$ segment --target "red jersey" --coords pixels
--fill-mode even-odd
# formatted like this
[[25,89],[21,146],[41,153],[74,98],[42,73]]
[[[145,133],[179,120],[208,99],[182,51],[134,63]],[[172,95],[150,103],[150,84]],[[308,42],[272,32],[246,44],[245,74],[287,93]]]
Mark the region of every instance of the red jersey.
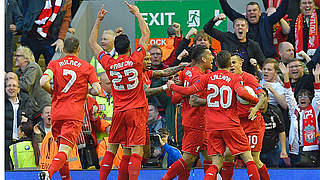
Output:
[[143,84],[147,86],[149,88],[150,88],[152,81],[151,80],[153,75],[153,71],[151,70],[143,72]]
[[[255,94],[263,93],[263,90],[261,86],[258,81],[253,75],[246,72],[243,72],[239,75],[241,76],[243,80],[243,84],[244,86],[248,86],[252,88],[254,90]],[[238,114],[240,118],[243,117],[248,117],[250,112],[250,108],[254,107],[256,105],[250,105],[252,104],[246,105],[242,105],[244,104],[239,103],[239,101],[237,101],[238,110]],[[258,111],[257,114],[260,114],[260,111]]]
[[129,109],[133,109],[147,106],[147,102],[146,97],[143,86],[143,80],[142,76],[143,72],[143,62],[146,52],[142,45],[138,45],[137,49],[130,56],[126,55],[121,55],[116,59],[114,59],[108,55],[103,51],[101,51],[98,57],[99,62],[105,70],[111,82],[111,88],[114,102],[114,111],[124,111]]
[[83,121],[84,113],[84,104],[88,91],[88,83],[92,84],[99,81],[94,67],[87,62],[74,56],[67,56],[61,59],[52,61],[51,60],[47,68],[51,70],[54,76],[53,79],[54,82],[52,96],[52,101],[51,116],[52,120],[75,119],[73,120]]
[[207,98],[206,119],[206,131],[217,130],[223,130],[234,129],[240,127],[240,121],[237,113],[236,96],[235,92],[241,97],[257,104],[258,98],[253,97],[246,91],[241,83],[242,80],[240,76],[229,72],[225,70],[219,70],[205,75],[198,81],[190,87],[186,88],[173,85],[169,86],[172,90],[182,94],[189,95],[207,88],[205,92]]
[[[183,99],[182,106],[181,116],[183,117],[182,120],[182,125],[185,127],[190,127],[200,129],[204,129],[205,125],[205,107],[191,107],[189,103],[189,96]],[[201,71],[202,70],[198,67],[195,66],[191,67],[185,67],[185,69],[180,73],[179,78],[184,84],[184,87],[188,87],[200,80],[200,79],[205,73]],[[200,96],[201,97],[205,97],[203,91],[196,94]]]

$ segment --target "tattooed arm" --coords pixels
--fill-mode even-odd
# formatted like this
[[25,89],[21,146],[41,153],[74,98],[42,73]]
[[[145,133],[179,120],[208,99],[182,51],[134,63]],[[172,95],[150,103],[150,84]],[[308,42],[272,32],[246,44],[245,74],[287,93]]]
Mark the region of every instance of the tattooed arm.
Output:
[[150,88],[146,86],[148,85],[144,85],[144,89],[145,91],[146,97],[150,97],[161,93],[162,92],[164,92],[167,88],[168,90],[166,83],[165,85],[158,87]]
[[170,67],[163,70],[154,70],[153,73],[152,78],[156,78],[165,77],[173,75],[181,70],[186,66],[184,65],[180,65],[178,66]]
[[206,99],[201,98],[197,95],[191,95],[189,101],[190,106],[192,107],[196,107],[205,106],[207,102]]

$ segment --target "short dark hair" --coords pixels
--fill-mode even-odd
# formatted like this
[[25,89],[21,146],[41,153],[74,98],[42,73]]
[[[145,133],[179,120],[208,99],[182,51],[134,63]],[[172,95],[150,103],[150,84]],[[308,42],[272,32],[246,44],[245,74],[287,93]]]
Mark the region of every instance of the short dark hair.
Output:
[[309,97],[310,103],[312,101],[313,97],[312,93],[308,90],[306,89],[303,89],[299,90],[295,97],[297,101],[298,99],[298,97],[302,95],[307,95]]
[[34,131],[33,130],[33,125],[31,121],[26,121],[28,122],[22,122],[20,125],[21,131],[24,132],[27,137],[32,137]]
[[130,48],[130,41],[127,35],[126,34],[122,34],[120,35],[115,37],[114,45],[115,49],[116,52],[120,55],[124,54],[128,52]]
[[69,38],[65,39],[64,43],[64,47],[63,48],[66,53],[76,53],[79,47],[79,43],[80,44],[78,39],[77,38],[72,36],[73,37],[67,37]]
[[216,60],[219,68],[226,68],[230,67],[231,59],[231,54],[227,51],[225,50],[221,50],[217,55],[217,56]]
[[206,46],[202,45],[197,45],[193,47],[192,50],[191,57],[192,61],[193,61],[197,64],[199,64],[201,62],[202,58],[205,54],[205,53],[208,48]]
[[252,5],[257,5],[260,11],[260,6],[257,2],[253,1],[252,1],[248,3],[246,7],[249,7],[247,6],[251,5],[254,6]]

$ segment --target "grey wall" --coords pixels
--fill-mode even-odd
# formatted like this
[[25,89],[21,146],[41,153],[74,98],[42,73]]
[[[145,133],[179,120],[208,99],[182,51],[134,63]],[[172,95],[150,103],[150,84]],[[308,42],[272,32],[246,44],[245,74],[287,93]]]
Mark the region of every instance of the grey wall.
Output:
[[[76,15],[73,19],[71,26],[76,29],[75,35],[80,41],[81,50],[79,56],[79,58],[89,61],[93,55],[92,51],[88,45],[88,41],[91,29],[93,27],[96,17],[97,13],[103,3],[105,8],[105,9],[109,11],[102,23],[100,27],[99,36],[100,37],[103,30],[112,29],[114,30],[122,25],[126,34],[130,37],[131,43],[131,49],[135,49],[135,17],[129,12],[127,7],[124,3],[124,0],[99,0],[95,1],[89,0],[87,1],[83,1]],[[232,8],[236,9],[239,12],[245,12],[245,7],[247,3],[254,0],[228,0]],[[228,19],[228,31],[232,31],[232,23]],[[263,10],[263,5],[261,0],[256,0],[260,5]],[[56,54],[54,58],[55,59],[59,58],[62,55]],[[134,4],[135,0],[128,0],[129,3]],[[197,2],[197,0],[186,0],[189,1],[193,1]],[[150,0],[143,0],[146,1],[152,1]],[[71,36],[68,33],[67,36]],[[178,0],[183,1],[185,0]]]

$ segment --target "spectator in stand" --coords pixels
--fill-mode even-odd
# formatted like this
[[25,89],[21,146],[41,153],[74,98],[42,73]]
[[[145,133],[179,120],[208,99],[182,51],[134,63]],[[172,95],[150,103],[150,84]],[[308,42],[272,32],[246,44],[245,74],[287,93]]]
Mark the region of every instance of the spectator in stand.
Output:
[[313,69],[313,74],[315,79],[314,88],[315,93],[314,96],[308,90],[304,89],[300,90],[297,95],[297,101],[290,86],[289,71],[284,64],[280,64],[280,68],[284,76],[284,82],[286,90],[286,98],[288,103],[291,122],[290,130],[289,135],[289,148],[290,154],[291,164],[296,167],[319,167],[320,163],[319,142],[319,121],[318,117],[320,110],[320,64],[317,64],[315,69]]
[[[287,158],[288,156],[286,150],[286,138],[285,127],[280,108],[269,103],[268,90],[264,88],[263,89],[266,95],[265,100],[261,108],[262,115],[265,123],[265,131],[263,141],[262,149],[260,154],[260,158],[262,162],[266,164],[267,167],[279,167],[280,159],[281,158]],[[278,143],[280,141],[280,149]]]
[[277,9],[275,13],[268,17],[267,14],[261,12],[258,2],[249,2],[246,7],[246,15],[242,15],[242,14],[237,12],[229,6],[227,0],[219,0],[221,6],[224,12],[228,18],[232,21],[240,17],[248,19],[249,25],[248,38],[249,38],[259,43],[262,50],[266,58],[274,57],[273,58],[277,57],[276,49],[273,43],[273,25],[280,21],[280,19],[284,17],[288,7],[288,0],[282,0],[281,4]]
[[14,170],[21,170],[25,169],[32,170],[36,170],[39,165],[39,159],[40,153],[38,144],[33,137],[34,137],[33,125],[31,121],[27,121],[25,122],[21,122],[21,123],[18,128],[18,132],[19,140],[17,141],[13,144],[9,146],[11,159],[14,167]]
[[220,20],[226,20],[226,16],[222,13],[212,18],[204,27],[204,31],[214,38],[221,42],[221,48],[230,52],[238,52],[239,56],[245,61],[242,64],[242,69],[250,74],[257,75],[255,66],[251,62],[251,58],[255,59],[260,67],[261,67],[265,58],[261,49],[260,48],[258,43],[248,38],[247,39],[248,28],[249,28],[247,20],[243,18],[238,18],[234,20],[233,29],[234,27],[234,33],[230,32],[223,32],[213,27],[215,23]]
[[37,141],[40,147],[43,140],[47,133],[51,131],[52,124],[51,121],[51,106],[49,105],[44,107],[41,114],[41,118],[40,122],[35,125],[34,127],[34,131],[36,135]]
[[159,70],[164,69],[168,67],[169,67],[169,66],[163,63],[162,54],[162,48],[161,50],[160,46],[156,45],[152,45],[149,49],[149,52],[151,56],[151,69],[154,70]]
[[38,123],[41,115],[41,113],[44,107],[51,104],[51,98],[50,94],[45,91],[45,90],[41,88],[40,83],[40,79],[43,73],[39,65],[35,62],[33,61],[35,60],[32,52],[29,48],[24,46],[21,46],[17,48],[15,57],[16,61],[16,65],[19,69],[16,72],[19,78],[19,83],[21,90],[22,91],[26,93],[30,96],[32,108],[34,112],[32,119],[32,120],[34,124]]
[[94,98],[87,95],[87,97],[84,105],[85,109],[85,114],[83,118],[83,123],[81,131],[79,136],[77,140],[77,145],[81,162],[83,170],[84,169],[88,169],[93,168],[98,169],[99,167],[99,162],[96,150],[97,143],[98,145],[96,134],[97,129],[100,127],[100,119],[98,115],[99,108],[97,102]]
[[14,32],[16,31],[17,27],[21,27],[22,25],[23,19],[22,14],[17,4],[16,0],[6,0],[5,17],[5,71],[7,72],[11,72],[13,68],[13,62],[14,42]]
[[[279,55],[279,44],[288,40],[288,35],[290,32],[290,28],[289,21],[293,20],[291,19],[287,19],[288,15],[285,15],[284,17],[280,19],[280,21],[273,25],[273,42],[276,48],[277,54],[277,58]],[[278,7],[271,7],[273,6],[266,8],[267,10],[266,9],[267,16],[271,16],[272,14],[276,12],[276,8]]]
[[163,63],[171,67],[171,66],[175,66],[178,64],[172,64],[175,62],[176,58],[176,51],[182,39],[182,32],[181,27],[179,23],[173,23],[172,25],[168,27],[167,32],[168,36],[166,45],[163,47],[162,48],[162,55],[164,60]]
[[69,27],[70,23],[72,0],[68,0],[54,1],[54,5],[51,0],[17,0],[21,10],[24,18],[23,25],[20,29],[17,26],[16,32],[22,33],[21,44],[30,48],[34,54],[36,63],[38,62],[40,55],[43,54],[45,61],[46,65],[48,65],[53,56],[55,51],[62,52],[65,37]]
[[277,73],[278,65],[279,67],[277,60],[276,60],[272,58],[267,58],[263,64],[262,69],[262,79],[259,83],[268,90],[269,96],[269,103],[276,106],[280,105],[283,109],[287,109],[287,103],[285,97],[285,89],[281,83],[279,82]]
[[[314,0],[300,0],[300,10],[301,12],[295,20],[295,21],[296,22],[291,24],[291,31],[289,35],[289,42],[290,42],[294,45],[296,53],[296,58],[302,58],[297,54],[301,51],[303,51],[311,57],[313,56],[315,52],[319,45],[320,39],[319,30],[320,14],[320,10],[316,9],[315,5]],[[316,28],[311,28],[311,27],[315,27]]]
[[282,62],[287,65],[291,59],[292,60],[294,58],[295,52],[293,45],[289,42],[283,42],[279,44],[279,62]]
[[303,63],[301,60],[294,58],[287,64],[287,66],[289,70],[289,76],[292,90],[296,96],[301,89],[305,89],[309,90],[313,95],[314,93],[314,86],[313,84],[314,80],[314,76],[310,73],[308,74],[304,73]]
[[150,133],[158,133],[158,130],[166,127],[165,123],[165,119],[161,116],[160,116],[157,108],[156,105],[152,104],[149,104],[149,109],[148,124]]
[[[203,45],[207,47],[211,51],[214,56],[214,58],[217,54],[217,52],[211,47],[212,43],[212,37],[210,36],[202,30],[198,30],[194,28],[191,28],[186,35],[181,41],[175,54],[177,58],[175,61],[174,65],[180,64],[180,62],[189,62],[193,61],[191,59],[192,46],[193,47],[197,45]],[[193,42],[193,43],[190,47],[189,45],[191,41],[190,37],[194,35],[195,36]],[[215,64],[213,64],[213,70],[216,70]]]
[[[288,18],[291,19],[296,19],[297,15],[298,15],[300,10],[299,6],[300,0],[290,0],[288,3],[288,9],[286,14],[288,14]],[[282,0],[262,0],[265,8],[266,10],[268,7],[272,7],[272,6],[276,8],[279,6]],[[319,7],[320,7],[320,0],[315,0],[315,4]],[[296,23],[293,21],[291,21],[291,23]]]
[[[16,78],[10,78],[6,79],[5,84],[5,93],[6,91],[5,100],[5,170],[9,170],[13,168],[11,162],[9,152],[9,146],[14,142],[18,140],[19,140],[18,132],[18,128],[21,123],[22,119],[31,119],[30,117],[32,113],[32,109],[30,103],[30,99],[28,95],[26,93],[20,92],[19,83],[16,76]],[[12,72],[7,74],[13,74]]]

